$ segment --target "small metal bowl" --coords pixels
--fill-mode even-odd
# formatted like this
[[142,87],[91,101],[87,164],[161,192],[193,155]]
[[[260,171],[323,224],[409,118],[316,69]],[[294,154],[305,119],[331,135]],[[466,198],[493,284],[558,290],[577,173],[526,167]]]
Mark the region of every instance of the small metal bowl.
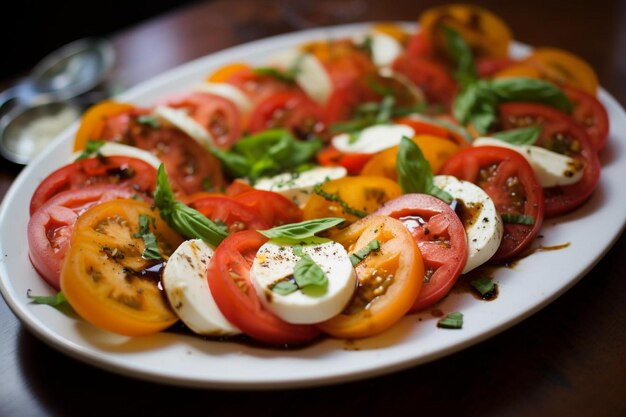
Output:
[[83,109],[72,101],[54,101],[32,106],[21,106],[15,107],[3,117],[0,123],[0,153],[6,159],[19,164],[27,164],[44,149],[47,145],[72,124],[80,118]]

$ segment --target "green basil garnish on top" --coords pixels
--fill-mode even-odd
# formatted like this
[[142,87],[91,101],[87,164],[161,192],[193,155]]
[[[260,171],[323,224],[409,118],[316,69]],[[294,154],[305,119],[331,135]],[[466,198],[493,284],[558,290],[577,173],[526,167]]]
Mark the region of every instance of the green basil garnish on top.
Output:
[[535,221],[533,216],[520,214],[513,214],[505,213],[500,215],[504,223],[519,224],[529,225],[533,225]]
[[150,260],[159,260],[163,258],[160,252],[155,236],[150,229],[150,225],[155,223],[155,219],[147,214],[139,214],[139,231],[134,233],[133,237],[142,239],[144,243],[144,250],[142,254],[142,258]]
[[431,167],[417,144],[407,137],[403,137],[399,146],[396,165],[398,181],[403,193],[423,193],[432,195],[440,199],[449,204],[453,199],[450,194],[434,185]]
[[463,314],[459,312],[450,313],[445,317],[441,319],[437,322],[437,327],[449,329],[461,329],[463,325]]
[[173,192],[167,178],[164,166],[161,164],[158,169],[156,190],[154,194],[154,204],[159,209],[161,218],[171,227],[178,232],[187,237],[201,239],[210,245],[217,247],[221,241],[227,237],[229,233],[224,225],[218,225],[196,210],[175,199]]
[[510,144],[520,146],[529,145],[533,145],[537,140],[542,130],[541,126],[530,126],[526,127],[508,130],[495,133],[491,134],[491,136],[497,139],[501,140]]
[[143,125],[144,125],[148,126],[154,129],[158,129],[160,127],[160,123],[158,119],[156,117],[149,115],[142,115],[137,118],[137,122]]
[[380,250],[380,242],[375,239],[371,241],[364,247],[350,255],[350,259],[352,266],[355,266],[365,259],[371,252]]
[[477,80],[478,78],[473,55],[469,46],[462,36],[457,31],[450,27],[444,25],[443,30],[449,55],[451,56],[456,65],[454,76],[460,85],[466,85]]
[[253,69],[253,72],[258,75],[269,76],[287,84],[291,84],[295,83],[297,75],[301,72],[301,67],[305,54],[300,54],[294,61],[290,67],[286,69],[281,69],[273,67],[258,67]]
[[88,140],[82,153],[77,157],[75,161],[79,161],[93,156],[101,156],[100,149],[105,145],[106,141],[94,140]]
[[342,218],[329,217],[309,220],[297,223],[287,224],[279,226],[266,230],[259,230],[260,233],[271,239],[280,239],[301,240],[311,238],[317,233],[335,227],[346,220]]
[[275,292],[281,295],[287,295],[300,289],[305,295],[316,296],[322,295],[326,292],[328,285],[328,277],[321,267],[306,253],[301,245],[294,245],[293,250],[294,254],[300,257],[294,266],[293,275],[280,280],[274,283],[271,287],[271,291]]

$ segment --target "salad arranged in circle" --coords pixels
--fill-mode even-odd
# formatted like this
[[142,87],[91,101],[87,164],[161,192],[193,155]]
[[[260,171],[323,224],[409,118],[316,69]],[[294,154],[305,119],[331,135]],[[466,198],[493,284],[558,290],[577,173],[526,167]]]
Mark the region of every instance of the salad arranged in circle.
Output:
[[[74,143],[74,154],[41,182],[31,197],[28,236],[30,260],[39,274],[59,295],[51,297],[32,296],[37,303],[68,303],[81,318],[104,330],[134,337],[182,327],[189,333],[229,340],[242,337],[273,346],[304,345],[324,336],[350,339],[370,337],[385,332],[405,316],[434,309],[462,277],[482,267],[512,262],[528,253],[546,219],[576,211],[592,196],[600,181],[600,153],[605,149],[610,129],[606,109],[597,96],[598,79],[590,64],[559,48],[539,48],[518,59],[508,53],[513,33],[494,13],[476,6],[452,5],[430,8],[420,16],[418,29],[411,31],[394,24],[377,24],[353,37],[312,41],[268,57],[262,66],[237,61],[213,70],[194,89],[163,97],[148,107],[108,99],[94,105],[83,115]],[[442,328],[462,328],[462,312],[451,312],[437,323]],[[482,295],[491,290],[493,282],[472,283]]]

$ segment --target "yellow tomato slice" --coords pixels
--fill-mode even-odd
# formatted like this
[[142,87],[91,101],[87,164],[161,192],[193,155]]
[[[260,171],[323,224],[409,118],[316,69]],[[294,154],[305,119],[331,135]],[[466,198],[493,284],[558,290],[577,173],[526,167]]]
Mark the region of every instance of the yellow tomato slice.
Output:
[[232,75],[244,71],[248,71],[252,69],[248,64],[236,62],[222,66],[208,76],[206,80],[208,82],[219,83],[223,83],[227,81]]
[[71,237],[70,248],[65,257],[61,273],[61,288],[71,306],[85,320],[102,329],[129,336],[145,335],[161,331],[175,323],[178,319],[159,288],[160,275],[158,271],[161,260],[150,260],[143,257],[145,246],[143,238],[136,234],[140,232],[140,215],[148,216],[150,230],[155,237],[160,252],[166,260],[182,241],[181,237],[164,223],[157,212],[152,210],[149,204],[131,199],[118,199],[97,205],[84,212],[77,220]]
[[419,24],[426,38],[438,53],[447,55],[447,43],[442,28],[447,26],[457,31],[469,45],[476,57],[508,57],[508,50],[512,37],[511,31],[504,21],[488,10],[478,6],[465,4],[454,4],[434,7],[427,10],[420,15]]
[[420,252],[408,229],[398,220],[387,216],[371,215],[341,231],[334,239],[341,243],[351,254],[363,248],[374,240],[378,240],[381,249],[369,253],[355,268],[358,282],[357,288],[352,300],[343,313],[318,325],[321,330],[335,337],[346,338],[359,338],[372,336],[381,333],[393,325],[407,313],[419,295],[424,275],[424,266]]
[[585,61],[579,57],[567,51],[558,48],[548,47],[535,49],[523,62],[534,67],[541,73],[543,77],[554,82],[559,85],[566,85],[581,89],[591,94],[595,95],[598,87],[598,78],[592,67]]
[[101,139],[102,131],[105,125],[105,119],[131,110],[136,107],[132,104],[114,101],[115,100],[105,100],[94,105],[87,109],[82,118],[77,132],[75,136],[73,151],[78,151],[83,150],[88,140],[97,139]]
[[350,223],[358,220],[366,215],[375,211],[386,202],[402,194],[400,187],[396,182],[386,178],[374,176],[360,176],[356,177],[346,177],[325,182],[321,186],[321,192],[312,194],[303,209],[303,218],[306,220],[325,217],[343,217]]
[[[459,146],[449,140],[435,136],[429,135],[417,135],[412,139],[420,148],[426,159],[430,164],[432,172],[436,174],[450,157],[458,151]],[[396,162],[397,158],[398,147],[396,146],[379,153],[368,161],[361,172],[362,175],[386,177],[397,182]]]

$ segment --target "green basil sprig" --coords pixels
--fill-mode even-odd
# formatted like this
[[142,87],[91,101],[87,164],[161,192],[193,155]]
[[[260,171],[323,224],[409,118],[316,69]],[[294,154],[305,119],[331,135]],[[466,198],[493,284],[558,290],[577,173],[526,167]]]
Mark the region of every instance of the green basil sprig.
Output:
[[511,214],[505,213],[500,215],[504,223],[518,224],[529,225],[533,225],[535,221],[533,216],[520,214]]
[[311,238],[317,233],[331,228],[345,221],[345,219],[341,218],[328,217],[309,220],[297,223],[287,224],[279,226],[266,230],[259,230],[260,233],[271,239],[280,239],[301,240]]
[[27,292],[27,296],[31,301],[32,303],[37,304],[47,305],[53,307],[63,313],[70,315],[74,311],[61,290],[56,295],[48,296],[43,296],[31,295],[31,291],[30,288]]
[[350,255],[350,259],[352,266],[355,266],[367,257],[371,252],[380,250],[380,242],[375,239],[371,241],[364,247]]
[[300,257],[294,266],[293,276],[284,279],[277,282],[272,285],[271,290],[282,295],[287,295],[299,289],[306,295],[315,296],[321,295],[326,292],[328,285],[328,277],[322,268],[306,253],[305,253],[301,245],[297,245],[293,247],[294,254]]
[[486,133],[495,122],[497,118],[497,108],[500,103],[515,101],[534,102],[549,105],[567,113],[571,112],[573,108],[572,104],[562,90],[555,85],[545,80],[522,77],[514,77],[489,80],[479,80],[468,84],[457,96],[453,104],[453,111],[455,118],[464,124],[470,123],[482,134]]
[[446,41],[448,52],[455,62],[457,67],[454,75],[459,84],[464,86],[476,81],[478,78],[472,52],[469,46],[460,34],[455,30],[450,27],[444,26],[443,30]]
[[94,140],[88,140],[82,153],[77,157],[75,161],[79,161],[94,156],[101,156],[100,149],[105,145],[106,141]]
[[271,176],[285,171],[294,170],[313,159],[317,151],[321,149],[323,145],[321,140],[317,138],[306,141],[298,140],[287,129],[271,129],[260,133],[242,138],[228,151],[214,149],[210,150],[221,162],[226,172],[232,177],[246,177],[253,181],[263,176]]
[[463,325],[463,314],[459,312],[455,312],[447,314],[447,316],[439,320],[437,324],[437,327],[449,329],[461,329]]
[[133,237],[140,238],[144,241],[144,250],[142,254],[142,258],[150,260],[158,260],[163,258],[160,252],[155,236],[150,229],[150,224],[154,222],[154,218],[146,214],[139,214],[139,231],[133,234]]
[[495,138],[511,144],[520,146],[527,145],[532,145],[536,142],[539,137],[542,130],[541,126],[530,126],[526,127],[497,132],[490,135]]
[[218,225],[196,210],[175,199],[170,185],[168,181],[164,166],[161,164],[158,169],[156,190],[154,196],[154,204],[159,209],[161,218],[172,228],[183,235],[192,238],[198,238],[215,247],[224,239],[228,236],[228,231],[224,225]]
[[296,78],[301,71],[302,62],[305,57],[305,54],[300,54],[294,61],[292,65],[286,69],[282,69],[273,67],[258,67],[253,69],[253,72],[258,75],[269,76],[287,84],[292,84],[296,82]]
[[434,185],[431,167],[417,144],[407,137],[403,137],[399,146],[396,165],[398,181],[403,193],[423,193],[432,195],[440,199],[449,204],[453,199],[450,194]]

